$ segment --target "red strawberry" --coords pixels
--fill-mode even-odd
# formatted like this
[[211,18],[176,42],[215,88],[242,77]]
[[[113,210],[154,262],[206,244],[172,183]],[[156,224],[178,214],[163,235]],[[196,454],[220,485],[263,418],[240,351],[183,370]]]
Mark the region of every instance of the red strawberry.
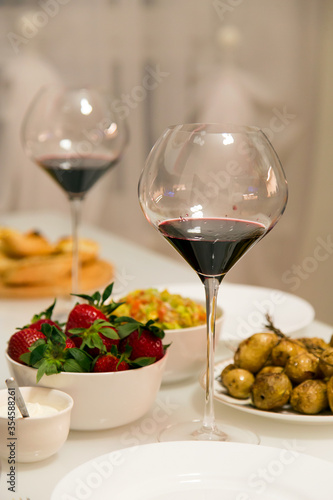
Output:
[[124,371],[129,369],[129,365],[127,362],[120,359],[110,353],[99,356],[95,363],[93,370],[95,372],[107,372]]
[[25,364],[20,360],[20,356],[25,353],[29,352],[29,347],[35,342],[39,339],[46,339],[45,335],[41,332],[33,328],[28,327],[18,331],[11,336],[9,340],[7,353],[14,360],[20,363]]
[[86,329],[90,327],[97,319],[101,319],[105,321],[109,321],[105,314],[95,307],[91,305],[87,304],[77,304],[72,310],[69,315],[66,326],[65,333],[70,336],[70,330],[76,328],[82,328]]
[[144,330],[140,331],[136,330],[121,341],[120,351],[125,352],[126,346],[130,346],[132,349],[128,359],[132,360],[132,361],[142,357],[148,357],[155,358],[156,362],[164,356],[164,350],[161,338],[158,337],[148,330]]
[[73,348],[76,347],[75,343],[72,338],[68,337],[66,340],[66,345],[65,349]]
[[75,345],[72,339],[67,337],[64,333],[54,326],[46,324],[44,329],[44,338],[30,346],[29,351],[21,355],[21,362],[37,369],[37,373],[36,380],[39,381],[44,374],[49,375],[55,374],[62,371],[79,372],[87,372],[91,371],[92,358],[87,353],[74,349]]
[[30,324],[29,327],[32,328],[37,329],[35,330],[41,331],[41,328],[43,324],[48,324],[52,326],[54,326],[59,330],[61,330],[61,327],[54,321],[50,319],[46,318],[42,319],[40,319]]
[[[77,347],[81,346],[83,340],[87,341],[90,335],[97,332],[102,341],[103,345],[105,346],[105,350],[109,351],[112,345],[119,345],[119,338],[113,339],[106,336],[101,332],[92,327],[97,320],[101,323],[101,331],[104,327],[104,334],[107,327],[108,326],[102,325],[103,322],[108,323],[107,317],[98,309],[88,304],[77,304],[72,310],[69,315],[65,331],[68,336],[73,335],[73,331],[76,330],[73,339],[74,342]],[[94,357],[99,354],[99,349],[94,349],[92,345],[91,348],[90,354]],[[116,332],[116,329],[110,326],[109,328]],[[80,329],[83,331],[78,333],[76,329]]]

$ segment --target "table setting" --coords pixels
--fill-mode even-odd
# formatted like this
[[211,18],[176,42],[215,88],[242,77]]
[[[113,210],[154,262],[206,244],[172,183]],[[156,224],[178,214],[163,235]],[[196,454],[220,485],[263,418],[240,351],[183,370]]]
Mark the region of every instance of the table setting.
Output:
[[[278,290],[228,282],[229,271],[280,222],[288,201],[287,181],[278,157],[266,136],[257,127],[198,123],[170,126],[163,132],[150,152],[138,182],[138,202],[146,220],[185,260],[180,263],[98,228],[80,222],[80,206],[88,190],[109,168],[119,162],[128,140],[126,125],[114,112],[109,99],[95,90],[75,89],[68,91],[44,89],[34,101],[23,124],[23,141],[28,155],[55,180],[68,195],[71,206],[71,229],[67,217],[55,212],[3,214],[1,221],[3,263],[0,308],[1,327],[0,404],[1,453],[0,490],[3,500],[145,499],[289,499],[331,498],[330,475],[333,471],[333,375],[331,371],[332,327],[316,320],[313,306],[298,296]],[[5,387],[10,377],[15,379],[28,401],[38,405],[38,389],[44,405],[53,404],[60,417],[57,430],[54,416],[21,416],[15,409],[15,394]],[[307,411],[293,396],[302,384],[315,385],[321,402],[317,410]],[[62,434],[61,446],[49,453],[40,451],[37,442],[49,443],[45,436]],[[295,376],[291,364],[299,365],[297,355],[316,365]],[[84,281],[84,264],[98,261],[106,264],[99,273],[95,267]],[[283,342],[290,343],[284,364],[274,352]],[[42,267],[38,283],[35,264],[58,263],[53,278],[49,267]],[[255,368],[241,354],[252,341]],[[179,314],[178,320],[191,318],[184,327],[165,315],[175,308]],[[245,371],[248,383],[245,395],[233,394],[232,389],[244,382]],[[21,250],[24,243],[34,246],[38,242],[39,254]],[[277,396],[272,387],[273,380],[285,384]],[[32,443],[19,436],[28,435],[30,422]],[[269,407],[260,405],[268,402],[268,394],[275,402]],[[194,314],[203,316],[194,324]],[[28,279],[26,269],[33,270]]]

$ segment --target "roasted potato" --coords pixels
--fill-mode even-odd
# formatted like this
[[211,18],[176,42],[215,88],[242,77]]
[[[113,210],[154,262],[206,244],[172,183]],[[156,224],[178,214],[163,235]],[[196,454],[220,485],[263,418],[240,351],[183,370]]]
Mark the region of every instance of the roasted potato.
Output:
[[292,390],[292,384],[286,374],[281,372],[282,373],[265,373],[257,376],[252,387],[252,402],[256,408],[264,410],[277,410],[284,406],[289,400]]
[[268,366],[264,366],[258,373],[257,376],[266,373],[280,373],[284,371],[284,369],[282,366],[278,366],[266,365]]
[[324,377],[329,377],[333,376],[333,347],[328,347],[328,348],[324,350],[320,356],[319,361],[319,368]]
[[310,379],[314,379],[318,377],[320,373],[319,368],[319,358],[313,354],[306,351],[291,357],[287,362],[285,366],[285,372],[286,374],[294,384],[299,384],[306,380]]
[[317,337],[312,337],[308,338],[306,337],[304,338],[300,338],[299,340],[304,346],[308,351],[316,355],[319,355],[330,346],[330,345],[321,338]]
[[252,387],[255,380],[254,376],[250,371],[239,368],[229,370],[224,377],[224,385],[230,395],[236,398],[241,399],[245,399],[250,397]]
[[290,403],[293,409],[304,414],[317,414],[328,408],[327,385],[323,380],[306,380],[294,388],[291,394]]
[[220,376],[222,385],[225,386],[225,380],[224,382],[225,377],[229,371],[235,369],[236,367],[236,365],[232,363],[224,367],[222,371]]
[[332,377],[328,380],[327,385],[327,394],[329,407],[332,412],[333,412],[333,377]]
[[282,338],[277,345],[273,347],[271,354],[272,364],[284,367],[289,359],[291,357],[305,351],[305,347],[296,339]]
[[260,333],[254,334],[240,343],[234,357],[234,362],[237,367],[247,370],[255,374],[265,365],[269,357],[274,346],[278,343],[279,339],[276,334],[268,332],[269,333]]

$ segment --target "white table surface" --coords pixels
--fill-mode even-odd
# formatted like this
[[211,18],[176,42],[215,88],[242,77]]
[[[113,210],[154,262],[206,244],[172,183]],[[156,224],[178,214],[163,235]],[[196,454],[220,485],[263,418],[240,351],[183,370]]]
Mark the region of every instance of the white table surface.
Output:
[[[203,410],[204,393],[196,378],[191,380],[171,385],[162,385],[151,411],[134,423],[115,429],[100,431],[71,431],[67,441],[57,454],[43,461],[30,464],[17,464],[16,493],[9,493],[6,482],[8,469],[6,460],[1,461],[0,492],[0,500],[48,500],[54,487],[63,476],[77,466],[97,456],[125,447],[155,442],[157,433],[160,428],[171,423],[186,419],[200,418]],[[91,237],[100,243],[101,256],[113,262],[116,266],[115,292],[122,294],[127,291],[162,283],[191,283],[197,285],[198,279],[190,268],[141,248],[101,230],[85,226],[82,231],[82,236]],[[302,424],[270,419],[249,414],[225,406],[219,402],[215,402],[216,417],[226,423],[250,429],[256,432],[261,438],[261,445],[273,446],[292,450],[325,459],[333,462],[333,425]],[[35,312],[39,311],[50,304],[50,299],[22,301],[0,300],[0,352],[4,353],[9,336],[20,326],[29,320]],[[0,225],[8,224],[23,230],[38,228],[51,238],[70,233],[69,220],[53,213],[27,213],[0,217]],[[329,337],[333,328],[317,321],[313,322],[298,332],[298,336],[316,336]],[[3,357],[0,366],[0,388],[5,387],[5,379],[10,375]],[[221,341],[216,351],[216,360],[230,356],[230,352]],[[59,308],[66,307],[66,303],[60,301]],[[154,417],[157,406],[159,418]]]

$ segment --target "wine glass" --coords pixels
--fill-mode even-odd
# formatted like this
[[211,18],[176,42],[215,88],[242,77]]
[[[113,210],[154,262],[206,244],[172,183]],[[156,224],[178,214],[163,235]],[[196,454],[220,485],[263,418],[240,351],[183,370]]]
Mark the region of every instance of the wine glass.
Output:
[[79,286],[79,225],[83,200],[90,189],[108,170],[119,162],[128,138],[126,123],[118,115],[113,106],[112,96],[108,92],[95,88],[68,88],[64,86],[52,85],[45,85],[37,94],[30,105],[24,118],[22,126],[22,143],[27,155],[56,181],[67,194],[71,208],[73,254],[72,267],[72,294],[76,294],[80,291]]
[[151,150],[140,178],[138,191],[140,205],[147,219],[192,267],[204,285],[206,300],[207,330],[207,360],[204,416],[202,421],[185,422],[173,425],[163,430],[159,437],[159,441],[188,439],[256,442],[256,438],[248,431],[216,423],[213,402],[215,323],[218,290],[223,278],[238,260],[273,228],[285,210],[287,199],[287,184],[281,164],[270,142],[261,130],[255,127],[232,125],[197,123],[172,126],[166,129]]

